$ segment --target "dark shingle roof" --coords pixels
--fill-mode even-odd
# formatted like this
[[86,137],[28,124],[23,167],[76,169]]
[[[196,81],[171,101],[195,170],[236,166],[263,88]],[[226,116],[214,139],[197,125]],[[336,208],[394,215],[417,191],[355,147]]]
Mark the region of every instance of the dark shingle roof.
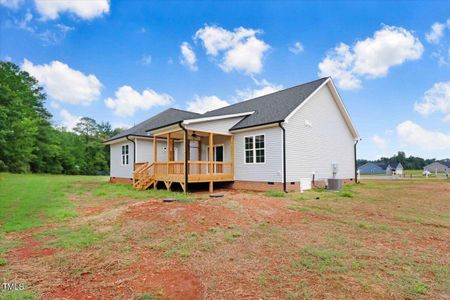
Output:
[[105,142],[115,140],[129,135],[150,137],[152,136],[148,131],[173,124],[183,120],[234,114],[254,111],[254,113],[245,117],[229,130],[233,130],[251,127],[283,121],[292,111],[304,101],[322,84],[329,78],[327,77],[286,89],[277,92],[241,102],[201,114],[170,108],[149,119],[138,124],[114,136]]
[[448,167],[450,167],[450,161],[440,161],[438,162]]
[[377,162],[379,163],[375,163],[379,166],[384,169],[386,169],[389,165],[391,168],[392,169],[396,169],[399,164],[398,162]]
[[106,141],[105,142],[111,141],[117,139],[130,135],[139,136],[144,136],[151,137],[152,135],[146,131],[156,128],[165,126],[187,119],[197,118],[200,114],[172,108],[166,110],[126,130],[125,130]]
[[254,113],[245,117],[239,122],[233,126],[230,130],[240,129],[278,122],[283,120],[324,82],[329,78],[322,78],[317,80],[282,90],[277,92],[241,102],[222,108],[207,112],[199,117],[199,118],[242,113],[254,111]]

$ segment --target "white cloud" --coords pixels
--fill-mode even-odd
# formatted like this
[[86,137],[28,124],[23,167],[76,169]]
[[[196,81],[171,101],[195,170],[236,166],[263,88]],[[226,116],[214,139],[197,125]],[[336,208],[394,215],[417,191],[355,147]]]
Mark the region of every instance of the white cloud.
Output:
[[89,20],[102,15],[109,13],[110,5],[109,0],[90,0],[86,1],[80,0],[35,0],[36,8],[38,12],[42,15],[43,19],[48,19],[53,20],[58,18],[60,13],[68,12],[74,14],[83,19]]
[[105,101],[107,107],[113,110],[115,114],[122,117],[133,116],[136,110],[148,110],[155,106],[161,106],[168,105],[174,102],[173,98],[167,94],[159,94],[155,91],[151,89],[145,89],[141,94],[129,86],[126,85],[119,88],[115,93],[115,98],[108,97]]
[[227,101],[223,100],[216,96],[205,96],[201,97],[197,95],[195,95],[194,100],[190,101],[187,102],[187,110],[192,112],[203,113],[230,105]]
[[127,129],[132,127],[133,126],[127,123],[119,122],[115,123],[117,122],[113,123],[112,122],[112,127],[114,128]]
[[61,118],[62,118],[62,124],[67,130],[72,131],[73,129],[76,125],[81,119],[81,117],[79,116],[72,115],[71,113],[64,109],[61,109],[59,113]]
[[69,32],[74,30],[74,27],[67,26],[62,24],[57,24],[56,26],[56,30],[48,30],[48,29],[40,33],[36,33],[36,36],[39,38],[47,44],[57,44],[63,40]]
[[88,105],[97,100],[100,95],[102,85],[95,75],[92,74],[86,75],[79,71],[71,68],[68,65],[58,61],[53,61],[49,64],[39,65],[35,65],[31,62],[25,59],[21,68],[29,73],[38,80],[40,84],[44,86],[47,94],[55,100],[62,102],[78,105]]
[[439,82],[434,84],[433,87],[426,91],[421,102],[415,102],[414,109],[422,115],[426,116],[436,112],[440,112],[447,115],[443,120],[446,121],[450,112],[450,81],[446,82]]
[[330,51],[324,59],[319,64],[319,76],[333,76],[337,83],[340,88],[349,90],[356,89],[361,87],[361,81],[352,71],[352,67],[354,63],[354,55],[352,54],[349,46],[343,43],[342,43],[332,51]]
[[[425,37],[428,42],[431,43],[438,44],[443,35],[446,25],[446,24],[435,22],[432,26],[430,32],[426,33]],[[450,22],[450,18],[449,20],[446,22]]]
[[7,62],[11,62],[12,61],[12,57],[7,55],[3,57],[3,60]]
[[254,78],[252,78],[255,83],[258,87],[254,89],[249,89],[249,88],[241,90],[237,90],[236,93],[238,97],[238,100],[246,100],[256,98],[262,96],[281,90],[284,86],[271,83],[264,79],[259,81]]
[[406,143],[427,150],[441,150],[450,149],[450,134],[436,131],[430,131],[423,128],[419,125],[409,120],[402,123],[397,126],[397,133],[401,140]]
[[23,1],[24,0],[0,0],[0,5],[4,6],[10,9],[16,10],[17,9],[22,5]]
[[210,26],[206,25],[195,33],[195,40],[201,40],[207,54],[213,57],[219,57],[220,60],[219,65],[222,70],[229,72],[234,70],[243,72],[247,74],[255,74],[261,72],[263,65],[262,61],[265,53],[271,47],[263,41],[257,38],[256,35],[262,32],[259,30],[249,29],[242,27],[237,28],[233,31],[229,31],[219,26]]
[[69,32],[73,31],[76,28],[59,23],[43,29],[40,23],[33,22],[35,19],[32,13],[28,10],[22,17],[18,18],[14,17],[6,22],[4,26],[10,26],[29,32],[33,36],[41,40],[46,44],[57,44],[65,38]]
[[141,58],[139,62],[143,65],[150,65],[152,61],[152,56],[150,55],[144,54]]
[[440,66],[448,66],[450,63],[450,48],[447,43],[443,43],[443,38],[445,34],[446,29],[450,32],[450,18],[445,23],[435,22],[432,26],[430,31],[425,36],[428,42],[434,44],[436,48],[434,50],[430,55],[437,60]]
[[33,20],[33,15],[29,12],[31,11],[27,11],[22,20],[15,19],[14,22],[17,27],[23,30],[34,33],[35,31],[35,29],[28,24]]
[[180,45],[181,55],[180,60],[181,64],[186,65],[189,69],[193,71],[197,71],[198,68],[196,64],[197,58],[196,60],[196,55],[189,43],[185,42],[184,42]]
[[371,139],[376,145],[379,149],[386,149],[387,145],[387,140],[384,138],[377,135],[374,135]]
[[295,54],[298,54],[304,51],[304,48],[302,43],[298,41],[296,42],[295,42],[294,46],[290,47],[289,46],[289,51]]
[[386,76],[391,67],[402,64],[409,60],[416,60],[420,58],[423,52],[423,46],[419,40],[409,31],[401,27],[388,26],[384,26],[380,30],[376,31],[373,36],[358,42],[352,47],[344,43],[342,43],[327,54],[319,65],[319,76],[333,76],[337,81],[339,86],[344,89],[355,89],[361,87],[361,78],[373,78]]

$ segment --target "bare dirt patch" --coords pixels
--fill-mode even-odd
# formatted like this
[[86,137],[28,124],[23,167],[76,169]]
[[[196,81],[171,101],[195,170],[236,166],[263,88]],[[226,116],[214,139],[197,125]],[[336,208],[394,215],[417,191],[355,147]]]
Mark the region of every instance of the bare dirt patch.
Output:
[[[367,298],[446,298],[448,294],[450,240],[448,236],[450,203],[450,184],[443,182],[410,181],[406,182],[373,181],[353,187],[349,197],[342,197],[335,193],[315,192],[292,194],[277,199],[263,194],[222,190],[225,196],[217,199],[198,197],[194,201],[165,203],[157,199],[72,199],[78,206],[78,217],[64,223],[65,228],[77,234],[64,236],[75,240],[75,245],[87,245],[77,249],[49,247],[54,235],[41,240],[32,236],[45,228],[31,232],[16,233],[14,239],[23,243],[7,252],[8,263],[0,268],[0,279],[9,280],[13,278],[26,281],[36,294],[46,299],[86,299],[113,298],[134,299],[144,295],[162,299],[236,299]],[[93,231],[75,231],[88,224]],[[62,224],[53,224],[57,229]]]

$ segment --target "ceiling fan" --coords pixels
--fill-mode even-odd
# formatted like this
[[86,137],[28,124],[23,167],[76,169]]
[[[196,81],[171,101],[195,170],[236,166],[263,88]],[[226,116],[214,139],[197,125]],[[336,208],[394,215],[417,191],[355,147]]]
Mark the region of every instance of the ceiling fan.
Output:
[[191,135],[192,139],[190,140],[199,141],[200,141],[201,138],[194,130]]

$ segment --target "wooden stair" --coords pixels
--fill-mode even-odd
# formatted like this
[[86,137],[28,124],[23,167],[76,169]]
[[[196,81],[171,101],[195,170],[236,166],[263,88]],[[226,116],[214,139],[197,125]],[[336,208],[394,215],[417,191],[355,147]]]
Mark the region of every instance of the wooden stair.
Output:
[[154,169],[154,165],[152,162],[151,164],[147,162],[143,164],[136,169],[133,174],[133,187],[136,189],[141,190],[145,190],[155,184]]

